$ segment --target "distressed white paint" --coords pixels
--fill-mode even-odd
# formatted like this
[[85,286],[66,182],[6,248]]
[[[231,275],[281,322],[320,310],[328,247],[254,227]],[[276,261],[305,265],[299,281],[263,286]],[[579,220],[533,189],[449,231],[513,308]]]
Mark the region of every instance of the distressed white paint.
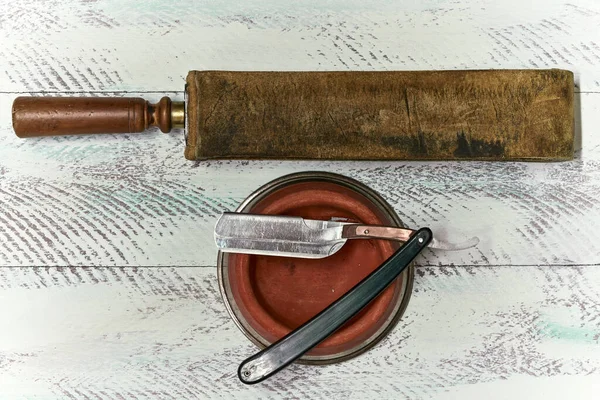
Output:
[[[0,399],[37,398],[129,399],[190,398],[530,398],[591,398],[597,393],[600,370],[600,269],[600,173],[600,4],[594,0],[517,1],[435,0],[416,2],[309,1],[301,3],[155,0],[143,2],[109,0],[70,2],[19,0],[0,4],[0,256]],[[185,161],[181,134],[108,135],[20,140],[12,135],[9,104],[21,93],[141,96],[156,101],[165,94],[181,100],[184,76],[189,69],[278,70],[334,70],[524,68],[563,67],[576,72],[577,159],[571,162],[547,164],[503,163],[303,162]],[[272,179],[299,170],[325,170],[349,175],[380,191],[410,227],[429,225],[442,237],[479,235],[481,242],[474,250],[453,253],[427,252],[419,259],[413,297],[403,321],[381,345],[355,360],[325,368],[294,366],[261,386],[243,387],[234,377],[238,363],[255,350],[229,319],[218,293],[211,230],[219,212],[234,208],[253,190]]]
[[[66,137],[23,140],[15,137],[7,126],[2,131],[0,153],[3,173],[0,177],[4,207],[0,217],[4,224],[0,232],[9,243],[0,252],[0,265],[141,265],[145,266],[170,265],[214,266],[215,258],[212,230],[217,217],[223,211],[234,209],[245,197],[259,186],[281,175],[303,170],[326,170],[351,176],[378,190],[390,203],[408,225],[414,228],[428,224],[438,236],[450,239],[477,236],[482,240],[476,249],[458,252],[425,252],[420,264],[490,265],[587,264],[600,262],[600,234],[592,230],[578,237],[576,244],[565,240],[565,234],[577,234],[589,221],[600,221],[599,183],[596,177],[599,158],[600,94],[581,94],[581,115],[577,120],[578,130],[585,129],[582,148],[573,162],[544,164],[526,163],[287,162],[214,161],[193,163],[184,159],[181,133],[166,135],[156,131],[149,134]],[[13,95],[0,95],[3,104],[11,104]],[[1,109],[6,121],[10,107]]]
[[[568,377],[581,376],[579,383],[593,385],[600,367],[600,351],[598,325],[600,269],[595,267],[486,267],[466,269],[459,267],[419,267],[413,297],[402,321],[389,337],[368,353],[344,363],[325,367],[294,366],[262,385],[247,387],[238,382],[235,373],[238,364],[255,350],[228,318],[219,296],[214,269],[210,268],[35,268],[13,268],[0,270],[1,305],[9,302],[18,306],[1,308],[0,315],[4,327],[0,332],[2,347],[0,383],[2,398],[42,396],[118,398],[117,393],[129,393],[125,398],[210,398],[222,395],[231,398],[407,398],[435,398],[440,394],[465,391],[482,394],[476,387],[496,387],[511,394],[518,390],[510,382],[524,376]],[[520,385],[537,386],[531,379]],[[586,386],[575,388],[583,394]]]
[[562,0],[502,1],[481,0],[400,2],[394,1],[309,1],[291,5],[278,1],[233,3],[226,0],[180,1],[171,4],[161,0],[140,2],[116,0],[69,2],[19,0],[0,4],[0,16],[4,32],[0,63],[6,90],[16,91],[161,90],[181,90],[187,69],[302,70],[520,68],[566,67],[576,72],[583,91],[600,91],[600,42],[594,34],[600,24],[597,1],[593,0]]
[[[211,266],[216,262],[212,232],[217,216],[223,211],[234,209],[250,193],[261,185],[281,175],[302,170],[326,170],[351,176],[378,190],[390,203],[408,225],[414,228],[428,224],[438,236],[450,239],[477,236],[482,240],[476,249],[458,252],[425,252],[420,264],[490,265],[587,264],[600,262],[600,234],[592,230],[577,238],[576,244],[565,240],[565,234],[575,235],[590,221],[600,221],[600,182],[596,179],[600,150],[600,94],[581,94],[581,115],[576,124],[587,132],[578,158],[572,162],[543,164],[523,163],[281,162],[214,161],[193,163],[184,159],[181,133],[166,135],[156,131],[148,134],[66,137],[23,140],[15,137],[8,126],[2,129],[0,153],[4,173],[0,177],[4,207],[0,217],[5,223],[0,232],[9,243],[0,252],[0,265],[136,265],[140,266],[177,265]],[[13,96],[0,95],[3,104],[2,113],[7,116]]]

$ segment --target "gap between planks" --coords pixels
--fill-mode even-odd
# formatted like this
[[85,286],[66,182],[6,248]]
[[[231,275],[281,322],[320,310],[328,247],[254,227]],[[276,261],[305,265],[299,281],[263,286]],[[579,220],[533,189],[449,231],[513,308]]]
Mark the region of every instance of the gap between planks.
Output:
[[[569,268],[596,267],[600,266],[600,263],[560,264],[459,264],[449,263],[451,264],[415,264],[415,268],[419,269],[432,268],[487,268],[503,268],[507,267],[516,268]],[[176,265],[170,266],[164,265],[146,266],[124,265],[117,266],[81,265],[64,266],[42,265],[3,265],[0,269],[31,269],[35,268],[54,269],[74,268],[81,269],[91,268],[106,269],[140,268],[147,269],[184,268],[217,268],[216,265]]]
[[35,95],[58,94],[103,94],[107,95],[116,94],[164,94],[181,95],[185,93],[184,91],[170,90],[156,90],[146,91],[140,90],[142,91],[0,91],[0,94],[13,95],[26,94]]
[[[108,95],[113,94],[157,94],[168,93],[178,95],[184,94],[186,91],[176,90],[157,90],[145,91],[141,90],[135,91],[136,90],[128,91],[70,91],[64,90],[66,91],[0,91],[0,95],[4,94],[9,95],[29,94],[32,95],[60,94],[104,94]],[[574,94],[600,94],[600,91],[574,91]]]

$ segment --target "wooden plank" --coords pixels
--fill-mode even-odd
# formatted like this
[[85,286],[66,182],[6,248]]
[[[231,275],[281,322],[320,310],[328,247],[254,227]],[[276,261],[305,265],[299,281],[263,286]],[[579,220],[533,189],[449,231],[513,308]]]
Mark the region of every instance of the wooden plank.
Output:
[[338,0],[327,2],[316,1],[283,7],[275,2],[250,1],[234,7],[225,0],[200,2],[189,0],[167,3],[163,1],[146,2],[106,0],[83,2],[74,5],[50,1],[17,0],[0,4],[3,44],[0,54],[0,87],[5,91],[75,91],[156,90],[163,91],[182,90],[186,73],[191,69],[282,70],[417,70],[442,69],[559,68],[574,70],[580,88],[585,91],[600,91],[600,43],[596,27],[600,25],[600,5],[595,0],[580,0],[575,4],[568,0],[538,0],[527,2],[516,0],[482,4],[475,0],[420,2],[408,4],[388,0],[377,4]]
[[[577,116],[577,130],[585,129],[580,151],[573,162],[540,164],[514,163],[322,162],[236,161],[188,162],[181,156],[184,144],[181,135],[167,135],[157,132],[141,135],[111,135],[54,138],[18,139],[11,132],[6,107],[0,107],[0,188],[3,204],[0,210],[0,236],[5,245],[0,247],[0,265],[138,265],[188,265],[213,266],[217,261],[211,230],[222,211],[235,209],[244,198],[261,185],[282,175],[304,170],[321,170],[344,174],[359,180],[381,193],[410,227],[429,225],[436,234],[449,240],[477,236],[482,240],[476,249],[458,252],[426,252],[420,263],[427,265],[587,264],[600,262],[600,244],[596,231],[584,229],[600,222],[598,170],[600,154],[600,135],[594,134],[600,125],[600,94],[580,94],[581,116]],[[0,95],[0,104],[9,104],[14,96]],[[150,95],[149,100],[156,101],[163,93]],[[165,93],[177,98],[181,93]]]
[[417,267],[413,297],[401,322],[381,344],[360,357],[341,364],[321,367],[295,365],[263,384],[250,387],[241,385],[235,376],[238,363],[255,350],[229,318],[218,292],[214,268],[0,268],[0,316],[4,326],[0,333],[0,399],[43,397],[123,399],[262,398],[437,398],[464,393],[473,395],[491,387],[520,397],[519,389],[544,393],[551,381],[578,384],[570,387],[571,398],[588,398],[597,385],[600,366],[600,309],[600,267],[542,266],[538,267]]
[[[61,398],[117,399],[218,398],[462,398],[593,398],[599,391],[599,270],[597,185],[600,156],[600,38],[600,4],[594,0],[551,0],[483,2],[476,0],[407,2],[315,1],[296,3],[181,0],[177,2],[117,0],[69,2],[18,0],[0,3],[0,216],[0,265],[98,265],[102,268],[0,268],[0,399]],[[113,136],[17,140],[10,130],[10,104],[14,95],[22,92],[138,94],[156,102],[164,93],[182,99],[183,79],[189,69],[292,70],[398,70],[563,67],[576,72],[577,133],[580,149],[574,162],[534,166],[526,164],[429,163],[187,162],[182,158],[183,138],[176,135]],[[234,377],[239,360],[255,351],[227,316],[218,293],[210,232],[219,211],[232,208],[257,186],[288,172],[319,169],[351,175],[380,191],[409,223],[428,224],[445,236],[478,234],[483,241],[473,253],[424,254],[419,263],[463,265],[418,267],[415,292],[403,321],[380,347],[348,363],[320,368],[295,366],[262,386],[244,387]],[[136,268],[141,265],[202,265],[209,268]],[[126,263],[136,267],[105,268]]]

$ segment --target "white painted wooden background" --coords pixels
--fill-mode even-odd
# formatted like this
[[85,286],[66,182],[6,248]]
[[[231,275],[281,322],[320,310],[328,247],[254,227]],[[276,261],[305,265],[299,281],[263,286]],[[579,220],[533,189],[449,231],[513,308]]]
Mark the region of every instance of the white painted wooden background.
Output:
[[[3,0],[0,9],[0,399],[339,398],[490,399],[597,399],[600,393],[600,5],[597,0],[437,0],[411,1],[311,0],[303,2],[195,0],[87,0],[64,2],[53,0]],[[563,67],[576,72],[577,156],[573,162],[545,164],[507,163],[304,162],[185,161],[182,134],[107,135],[20,140],[13,135],[10,118],[11,100],[22,94],[141,96],[154,101],[165,95],[182,100],[185,74],[191,69],[266,70],[392,70]],[[427,251],[419,260],[412,299],[401,323],[385,341],[366,354],[345,363],[323,367],[294,366],[262,384],[246,388],[235,376],[238,363],[255,351],[227,315],[219,295],[215,272],[216,252],[211,237],[215,219],[222,211],[234,209],[252,190],[274,178],[300,170],[325,170],[352,176],[379,191],[411,227],[429,226],[441,237],[479,236],[482,242],[473,250],[453,253]]]

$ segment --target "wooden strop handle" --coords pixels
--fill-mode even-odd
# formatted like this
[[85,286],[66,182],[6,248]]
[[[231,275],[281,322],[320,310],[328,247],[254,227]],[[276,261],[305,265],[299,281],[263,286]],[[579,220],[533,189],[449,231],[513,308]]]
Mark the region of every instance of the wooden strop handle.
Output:
[[42,136],[68,135],[75,134],[126,133],[142,132],[152,126],[158,126],[162,132],[168,133],[173,128],[184,127],[184,102],[173,102],[167,97],[163,97],[157,104],[152,104],[141,98],[69,97],[19,97],[13,102],[12,115],[13,128],[17,136],[22,138]]

